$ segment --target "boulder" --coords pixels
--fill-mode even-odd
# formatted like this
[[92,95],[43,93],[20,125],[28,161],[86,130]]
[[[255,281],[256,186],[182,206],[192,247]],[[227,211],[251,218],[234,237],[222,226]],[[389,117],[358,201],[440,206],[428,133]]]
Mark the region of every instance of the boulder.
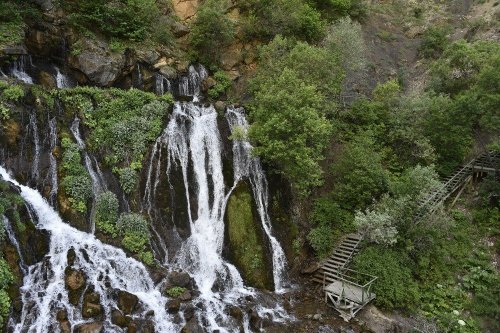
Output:
[[38,80],[39,84],[46,88],[52,89],[57,87],[57,85],[55,77],[51,74],[45,71],[40,71],[38,75]]
[[203,81],[202,84],[202,91],[206,92],[207,90],[211,88],[217,84],[217,82],[213,77],[209,77]]
[[189,287],[191,280],[191,279],[190,275],[186,272],[177,272],[175,271],[170,273],[168,278],[169,284],[171,287],[175,287],[175,286],[179,287],[183,287],[185,288]]
[[166,308],[169,313],[175,313],[179,311],[181,303],[179,299],[170,299],[166,304]]
[[231,306],[228,308],[228,312],[230,316],[240,321],[243,319],[243,314],[242,310],[239,307],[235,306]]
[[71,325],[69,321],[67,319],[66,321],[60,322],[59,326],[60,328],[60,332],[63,333],[71,333]]
[[196,309],[193,305],[186,307],[184,311],[184,317],[186,321],[190,321],[194,316]]
[[216,110],[219,111],[224,111],[226,107],[226,103],[223,101],[216,101],[214,105]]
[[131,320],[131,318],[127,316],[123,315],[124,314],[120,311],[115,309],[111,313],[111,319],[112,323],[123,328],[125,328],[130,324]]
[[103,323],[101,322],[90,322],[92,323],[87,323],[79,325],[75,328],[75,332],[78,333],[102,333],[103,331]]
[[67,288],[74,291],[79,289],[83,287],[85,284],[85,277],[82,271],[69,268],[69,269],[66,270],[66,276],[65,281]]
[[182,329],[181,332],[182,333],[205,333],[205,332],[196,319],[197,318],[191,318]]
[[187,25],[180,22],[174,22],[174,23],[172,27],[174,36],[178,38],[180,38],[188,34],[190,31],[189,27]]
[[179,18],[183,21],[187,20],[195,15],[197,11],[198,5],[199,5],[198,0],[173,0],[172,3],[174,11]]
[[85,318],[90,318],[99,316],[102,312],[102,307],[100,304],[100,295],[97,293],[93,292],[89,292],[85,294],[83,302],[82,311],[82,316]]
[[118,294],[118,305],[119,309],[123,311],[123,313],[127,314],[131,314],[135,309],[138,303],[138,298],[137,296],[132,294],[125,291],[120,290]]
[[363,309],[358,316],[358,319],[364,321],[366,324],[367,328],[375,333],[399,332],[400,324],[394,319],[387,316],[379,310],[373,305],[370,304]]
[[[68,64],[73,68],[83,73],[93,84],[104,87],[111,86],[118,77],[125,64],[125,55],[110,52],[108,44],[104,41],[98,39],[96,40],[92,40],[84,38],[78,41],[72,45],[73,52],[68,59]],[[78,51],[74,51],[77,47]]]
[[188,290],[187,290],[179,296],[179,298],[182,302],[186,302],[192,300],[192,295],[190,291]]

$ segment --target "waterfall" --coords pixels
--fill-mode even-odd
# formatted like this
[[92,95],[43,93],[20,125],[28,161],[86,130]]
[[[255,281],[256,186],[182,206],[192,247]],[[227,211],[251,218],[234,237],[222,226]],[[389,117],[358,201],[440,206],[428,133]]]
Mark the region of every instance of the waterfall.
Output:
[[107,190],[105,179],[100,169],[96,159],[93,157],[91,158],[85,149],[86,147],[84,142],[81,136],[79,126],[81,120],[76,116],[71,125],[70,130],[74,137],[81,152],[82,152],[86,169],[90,176],[92,184],[93,196],[90,221],[91,223],[91,232],[94,233],[95,231],[95,208],[97,195]]
[[51,190],[49,196],[49,201],[51,205],[55,207],[57,202],[58,185],[57,164],[57,160],[54,154],[55,148],[56,150],[58,140],[57,135],[57,122],[55,117],[49,121],[49,141],[50,145],[49,164],[49,172],[47,176],[50,178]]
[[[233,154],[234,180],[235,184],[245,177],[249,178],[263,229],[270,243],[272,252],[273,274],[274,285],[276,291],[282,291],[285,279],[286,265],[286,257],[283,250],[278,241],[273,235],[271,223],[268,211],[268,186],[266,178],[260,162],[259,158],[251,155],[252,146],[247,140],[239,138],[233,138]],[[230,126],[231,132],[234,135],[236,130],[242,131],[245,136],[248,129],[248,123],[245,117],[245,112],[243,108],[239,108],[229,107],[226,114],[226,118]]]
[[17,240],[11,224],[8,218],[7,217],[2,215],[1,217],[4,224],[6,233],[10,242],[15,248],[18,255],[20,259],[19,266],[23,275],[26,275],[28,271],[28,268],[24,261],[20,246]]
[[155,76],[155,90],[156,94],[161,95],[165,94],[167,92],[172,93],[172,91],[171,82],[161,74],[157,73]]
[[58,67],[55,67],[56,73],[56,87],[60,89],[67,88],[68,88],[71,86],[68,78],[62,73]]
[[24,280],[21,290],[23,305],[20,321],[12,328],[14,333],[27,332],[53,332],[59,330],[54,311],[61,308],[67,310],[69,320],[73,326],[80,323],[89,322],[81,317],[81,312],[69,302],[69,297],[65,285],[65,270],[68,264],[67,251],[73,247],[76,256],[73,268],[83,271],[87,282],[92,284],[95,292],[100,295],[100,301],[104,308],[105,319],[104,324],[104,332],[120,332],[122,331],[111,323],[111,310],[118,307],[113,296],[113,291],[118,289],[127,291],[136,295],[143,304],[141,317],[146,317],[146,312],[154,311],[153,319],[157,332],[171,333],[180,331],[180,327],[174,324],[172,319],[165,309],[166,300],[155,287],[146,268],[139,262],[129,257],[120,249],[104,244],[91,235],[80,231],[63,222],[60,217],[48,204],[37,191],[25,186],[21,185],[10,176],[4,168],[0,166],[0,176],[5,180],[11,182],[20,188],[22,197],[35,213],[38,220],[37,228],[47,230],[50,234],[50,243],[49,252],[44,261],[30,266]]
[[179,80],[178,92],[180,96],[199,96],[201,91],[201,83],[209,76],[204,66],[200,65],[189,65],[187,76],[181,76]]
[[30,114],[29,119],[28,132],[30,132],[32,137],[33,143],[33,154],[32,161],[31,174],[32,182],[36,184],[39,178],[40,174],[40,154],[41,150],[40,139],[38,130],[36,114],[34,112]]
[[[244,288],[242,279],[236,268],[223,260],[221,255],[222,251],[224,232],[223,214],[229,194],[225,195],[225,188],[222,170],[221,143],[219,132],[217,126],[217,114],[212,106],[200,106],[193,103],[176,103],[169,123],[166,129],[166,136],[168,156],[167,173],[175,166],[180,167],[184,180],[187,206],[191,231],[191,235],[182,245],[174,261],[179,266],[188,271],[194,278],[201,293],[200,298],[206,307],[205,316],[210,331],[217,330],[228,332],[221,324],[227,325],[228,318],[225,312],[225,302],[230,303],[239,295],[251,293]],[[195,195],[197,203],[196,220],[191,216],[190,195],[188,184],[188,165],[190,161],[192,165],[196,191]],[[213,288],[216,283],[222,291],[214,293]]]
[[13,62],[11,69],[11,75],[15,77],[17,79],[23,82],[28,84],[32,84],[34,83],[32,78],[27,72],[28,67],[33,66],[31,60],[31,56],[21,55],[17,60]]

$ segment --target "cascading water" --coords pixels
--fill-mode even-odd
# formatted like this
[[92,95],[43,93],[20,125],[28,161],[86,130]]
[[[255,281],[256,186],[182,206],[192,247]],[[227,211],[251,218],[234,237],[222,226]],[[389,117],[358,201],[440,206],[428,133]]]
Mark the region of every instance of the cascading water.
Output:
[[38,129],[36,114],[34,112],[29,115],[29,123],[28,132],[31,133],[32,138],[33,142],[33,153],[31,173],[31,178],[34,184],[38,181],[40,174],[40,158],[41,146],[39,134]]
[[157,73],[155,77],[155,90],[156,94],[161,95],[162,95],[168,92],[172,94],[172,91],[171,82],[161,74]]
[[[212,106],[200,106],[193,103],[176,103],[169,123],[166,130],[166,136],[168,155],[168,171],[175,165],[180,166],[184,179],[188,212],[190,212],[190,197],[187,174],[188,161],[192,162],[196,190],[197,205],[196,220],[189,214],[191,233],[190,237],[183,243],[174,261],[176,265],[188,271],[194,278],[201,293],[200,297],[206,308],[204,319],[208,322],[208,327],[212,330],[228,331],[222,325],[226,323],[228,319],[224,311],[225,303],[231,303],[238,295],[249,294],[249,290],[244,289],[243,282],[236,268],[223,260],[221,255],[222,251],[224,232],[223,215],[228,197],[225,193],[225,187],[222,170],[221,147],[221,142],[217,125],[217,114]],[[214,293],[213,288],[216,283],[224,290]]]
[[32,78],[27,72],[28,67],[33,66],[32,63],[31,56],[21,55],[18,60],[14,61],[10,70],[12,76],[21,81],[28,84],[32,84],[34,83]]
[[[272,253],[274,287],[276,291],[281,292],[284,286],[286,267],[286,257],[283,250],[278,241],[273,235],[271,223],[268,211],[268,186],[266,178],[259,159],[251,155],[252,146],[247,140],[240,138],[233,138],[233,153],[234,181],[236,183],[246,177],[249,178],[263,228],[270,242]],[[245,116],[245,112],[243,108],[228,107],[226,117],[233,135],[239,130],[245,136],[249,126]]]
[[180,96],[199,96],[201,88],[201,83],[209,76],[204,66],[200,65],[189,65],[187,76],[183,76],[179,79],[178,92]]
[[23,275],[26,275],[28,271],[28,268],[24,261],[20,246],[16,238],[14,231],[13,231],[11,223],[7,217],[2,215],[1,218],[4,225],[7,236],[10,242],[15,248],[18,255],[20,259],[19,266]]
[[164,306],[166,300],[154,286],[147,270],[140,262],[128,257],[122,250],[102,243],[93,236],[75,229],[63,222],[59,216],[48,204],[37,191],[25,186],[21,185],[10,176],[4,168],[0,166],[0,176],[5,180],[14,184],[20,188],[21,195],[34,212],[38,221],[37,228],[47,230],[50,234],[50,248],[45,260],[29,267],[21,292],[23,305],[20,321],[14,324],[11,328],[15,333],[26,332],[54,332],[60,330],[53,312],[58,309],[65,309],[73,329],[77,324],[89,322],[81,317],[81,312],[70,303],[68,292],[65,286],[65,270],[68,265],[67,251],[72,248],[76,256],[72,268],[82,271],[86,278],[87,283],[92,284],[93,290],[100,295],[100,302],[104,307],[105,318],[104,323],[104,332],[122,332],[122,329],[111,323],[111,310],[117,307],[117,303],[113,295],[113,290],[124,290],[136,295],[143,305],[143,312],[140,316],[144,318],[148,312],[154,311],[153,320],[157,331],[167,333],[180,331],[180,327],[173,323],[171,316],[167,314]]
[[56,87],[60,89],[69,88],[71,85],[69,79],[62,73],[58,67],[55,67],[56,73]]
[[49,196],[49,201],[52,206],[55,207],[57,203],[58,184],[57,165],[57,160],[55,156],[54,157],[54,152],[57,147],[58,140],[57,135],[57,122],[56,118],[52,118],[49,122],[49,141],[50,145],[49,164],[49,172],[46,177],[50,180],[51,190]]
[[91,212],[91,227],[90,229],[93,234],[95,231],[95,219],[94,221],[96,199],[99,194],[107,190],[105,179],[103,175],[95,158],[89,156],[85,149],[85,143],[81,136],[79,126],[81,120],[76,116],[71,125],[70,130],[74,137],[80,150],[83,155],[85,167],[90,176],[92,182],[93,198]]

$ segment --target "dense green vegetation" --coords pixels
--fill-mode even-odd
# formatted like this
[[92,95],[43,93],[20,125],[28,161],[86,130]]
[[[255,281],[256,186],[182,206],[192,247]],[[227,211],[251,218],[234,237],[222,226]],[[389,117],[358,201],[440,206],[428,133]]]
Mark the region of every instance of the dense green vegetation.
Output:
[[119,177],[123,189],[128,195],[137,187],[138,173],[142,166],[142,160],[149,146],[161,132],[164,118],[168,112],[168,107],[171,102],[170,94],[158,97],[153,94],[134,89],[127,91],[116,89],[102,90],[95,88],[83,87],[72,89],[61,90],[54,93],[61,99],[66,108],[75,110],[83,120],[84,124],[90,129],[90,134],[87,140],[87,147],[92,151],[98,152],[104,156],[104,161]]
[[150,38],[156,39],[161,42],[168,44],[173,40],[170,30],[170,24],[160,14],[160,10],[167,4],[163,1],[147,0],[116,0],[112,1],[102,0],[79,0],[75,1],[62,1],[63,8],[68,12],[68,20],[70,24],[85,34],[96,33],[100,33],[113,39],[137,42]]
[[[0,179],[0,249],[4,249],[6,237],[4,227],[3,217],[8,215],[10,219],[12,219],[11,223],[22,224],[19,217],[17,206],[23,204],[22,198],[18,195],[9,190],[9,184]],[[14,282],[15,277],[11,271],[9,265],[3,257],[3,253],[0,253],[0,327],[2,327],[6,321],[10,312],[11,300],[6,289]]]

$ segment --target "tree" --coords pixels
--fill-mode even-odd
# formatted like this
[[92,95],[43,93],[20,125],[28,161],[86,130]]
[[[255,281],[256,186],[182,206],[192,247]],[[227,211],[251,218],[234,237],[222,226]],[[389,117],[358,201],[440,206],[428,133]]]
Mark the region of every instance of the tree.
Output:
[[196,57],[203,62],[215,65],[219,65],[222,49],[230,44],[234,37],[235,32],[233,23],[225,14],[227,6],[224,0],[208,0],[201,5],[198,11],[195,19],[192,24],[191,37],[191,44],[196,52]]
[[273,81],[267,80],[260,83],[259,87],[255,92],[255,97],[251,107],[251,118],[253,122],[250,128],[249,135],[255,144],[254,152],[266,161],[271,163],[290,180],[297,191],[304,193],[313,186],[320,185],[322,172],[318,163],[323,157],[322,152],[329,141],[329,137],[333,127],[320,111],[324,104],[324,96],[317,91],[317,87],[304,82],[296,71],[286,68]]

